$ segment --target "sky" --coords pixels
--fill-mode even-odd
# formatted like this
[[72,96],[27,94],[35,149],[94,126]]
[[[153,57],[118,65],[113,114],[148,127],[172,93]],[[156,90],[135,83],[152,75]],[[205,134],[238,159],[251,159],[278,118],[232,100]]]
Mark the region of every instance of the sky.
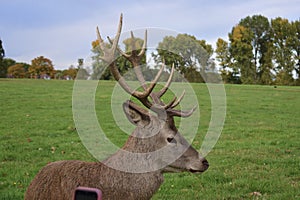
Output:
[[123,13],[123,32],[138,29],[146,29],[154,27],[166,30],[173,30],[178,33],[185,33],[196,36],[198,39],[205,40],[214,47],[218,38],[228,39],[228,34],[235,25],[243,18],[254,15],[262,15],[270,19],[278,17],[286,18],[291,21],[300,20],[300,0],[209,0],[133,0],[129,1],[119,0],[12,0],[0,0],[0,36],[7,58],[11,58],[19,62],[25,62],[30,64],[31,60],[39,56],[43,56],[49,58],[53,62],[55,69],[66,69],[72,65],[76,66],[79,58],[88,59],[91,55],[91,42],[96,39],[96,27],[100,26],[102,37],[109,36],[113,37],[116,31],[120,14]]

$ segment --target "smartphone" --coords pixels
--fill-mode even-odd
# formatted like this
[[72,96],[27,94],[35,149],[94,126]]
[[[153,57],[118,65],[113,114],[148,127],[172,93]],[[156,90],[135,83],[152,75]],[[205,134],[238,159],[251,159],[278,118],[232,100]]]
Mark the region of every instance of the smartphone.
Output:
[[102,194],[101,190],[100,190],[96,188],[81,187],[77,187],[74,193],[74,200],[102,200]]

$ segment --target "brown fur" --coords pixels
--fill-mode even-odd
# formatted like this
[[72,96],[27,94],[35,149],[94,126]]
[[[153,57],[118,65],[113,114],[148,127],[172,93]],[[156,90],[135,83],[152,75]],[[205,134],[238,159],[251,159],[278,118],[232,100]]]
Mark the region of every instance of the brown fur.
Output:
[[76,187],[81,186],[96,188],[101,189],[104,199],[113,199],[117,200],[122,199],[150,199],[157,190],[163,181],[163,175],[158,171],[149,173],[137,174],[123,172],[112,169],[99,162],[91,163],[79,161],[59,161],[48,164],[41,170],[30,185],[26,193],[25,200],[40,200],[44,199],[51,200],[71,200]]

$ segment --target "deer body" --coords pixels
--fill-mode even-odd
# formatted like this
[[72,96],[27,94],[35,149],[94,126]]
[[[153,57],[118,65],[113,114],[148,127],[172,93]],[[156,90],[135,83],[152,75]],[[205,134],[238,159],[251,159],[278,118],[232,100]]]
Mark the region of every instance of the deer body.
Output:
[[27,200],[38,200],[42,199],[53,200],[71,200],[73,196],[76,187],[81,186],[96,188],[100,189],[102,191],[104,199],[150,199],[157,190],[163,181],[163,176],[159,171],[140,174],[130,173],[124,172],[110,168],[100,162],[96,162],[92,163],[79,161],[57,161],[49,164],[40,171],[28,189],[25,198]]
[[[159,98],[167,91],[172,79],[174,71],[174,65],[172,68],[169,79],[164,87],[158,92],[154,93],[152,92],[163,70],[163,66],[148,87],[140,70],[137,65],[140,64],[141,59],[145,54],[147,33],[142,50],[138,53],[135,49],[135,43],[132,42],[132,54],[128,55],[117,48],[118,41],[120,36],[122,23],[122,14],[121,16],[117,36],[112,43],[112,47],[108,48],[104,43],[98,30],[98,39],[103,53],[102,60],[109,64],[111,72],[123,89],[137,99],[147,108],[156,114],[153,114],[129,100],[123,103],[123,110],[129,121],[135,125],[135,129],[128,139],[123,147],[107,159],[100,162],[66,161],[60,161],[51,163],[45,166],[35,177],[28,188],[25,195],[25,200],[71,200],[75,189],[79,186],[97,188],[101,190],[103,194],[103,199],[150,199],[163,182],[163,173],[168,172],[177,172],[188,171],[194,173],[200,173],[205,171],[209,166],[207,160],[200,155],[185,139],[178,131],[174,122],[174,117],[188,117],[193,113],[194,109],[188,111],[174,110],[184,96],[184,92],[177,100],[176,96],[170,103],[166,104]],[[123,79],[115,66],[114,57],[116,49],[133,64],[137,76],[144,90],[143,92],[132,90]],[[132,40],[135,39],[132,33]]]

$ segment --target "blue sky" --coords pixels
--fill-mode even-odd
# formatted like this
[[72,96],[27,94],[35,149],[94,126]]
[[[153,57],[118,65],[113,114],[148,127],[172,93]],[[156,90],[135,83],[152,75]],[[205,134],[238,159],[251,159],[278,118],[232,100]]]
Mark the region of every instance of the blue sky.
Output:
[[240,19],[256,14],[261,14],[269,18],[274,18],[279,16],[294,21],[300,19],[300,0],[230,0],[226,1],[220,0],[145,0],[120,1],[112,0],[108,1],[100,0],[0,0],[1,4],[0,19],[0,38],[2,39],[4,48],[6,52],[6,56],[20,62],[30,63],[32,59],[38,56],[44,56],[51,59],[56,69],[68,68],[71,64],[76,65],[78,58],[88,58],[91,54],[91,41],[96,40],[95,27],[100,26],[103,36],[109,35],[113,36],[116,30],[120,13],[124,15],[123,31],[133,30],[139,28],[158,27],[164,29],[169,29],[174,30],[179,33],[187,33],[195,36],[199,39],[203,39],[214,46],[217,38],[221,37],[227,40],[227,35],[233,26],[238,23]]

